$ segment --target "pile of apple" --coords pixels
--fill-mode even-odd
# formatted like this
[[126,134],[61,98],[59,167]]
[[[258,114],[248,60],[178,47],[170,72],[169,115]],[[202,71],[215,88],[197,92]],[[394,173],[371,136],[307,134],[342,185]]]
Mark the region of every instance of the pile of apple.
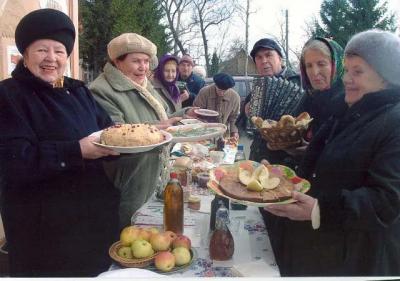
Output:
[[135,226],[130,226],[125,228],[121,231],[120,238],[120,242],[122,246],[118,250],[117,254],[121,257],[128,259],[143,258],[149,257],[158,252],[158,253],[155,257],[155,265],[158,270],[165,272],[170,271],[176,266],[181,266],[190,262],[191,258],[190,250],[191,246],[191,241],[186,235],[176,235],[174,232],[170,231],[161,232],[158,228],[143,228]]

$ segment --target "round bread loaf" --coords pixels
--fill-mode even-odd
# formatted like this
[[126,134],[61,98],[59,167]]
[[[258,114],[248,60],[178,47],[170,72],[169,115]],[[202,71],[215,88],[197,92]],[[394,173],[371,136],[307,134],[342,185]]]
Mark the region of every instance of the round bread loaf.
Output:
[[159,143],[164,141],[164,136],[162,132],[153,125],[147,124],[119,124],[110,127],[104,130],[103,131],[100,137],[100,142],[105,145],[126,147],[143,146],[155,144]]

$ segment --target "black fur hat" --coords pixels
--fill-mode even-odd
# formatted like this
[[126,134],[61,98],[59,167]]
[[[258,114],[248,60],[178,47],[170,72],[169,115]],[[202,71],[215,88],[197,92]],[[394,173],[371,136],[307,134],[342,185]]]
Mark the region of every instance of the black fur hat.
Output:
[[75,28],[70,18],[63,12],[53,9],[39,9],[28,14],[21,19],[16,28],[15,35],[15,42],[20,53],[23,54],[26,48],[35,41],[41,39],[51,39],[60,42],[65,46],[68,56],[70,55],[73,49],[75,38]]

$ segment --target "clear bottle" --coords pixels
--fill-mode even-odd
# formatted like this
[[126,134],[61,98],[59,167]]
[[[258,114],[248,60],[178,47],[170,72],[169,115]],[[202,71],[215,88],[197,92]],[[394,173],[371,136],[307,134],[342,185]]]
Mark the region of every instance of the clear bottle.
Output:
[[234,242],[233,237],[228,227],[229,223],[229,212],[222,201],[218,201],[220,205],[216,213],[216,225],[215,229],[212,234],[210,241],[209,248],[210,258],[213,260],[223,261],[231,259],[233,255],[234,251]]
[[[239,144],[237,148],[237,152],[235,156],[235,162],[242,161],[242,160],[246,160],[246,158],[244,150],[244,145]],[[230,204],[232,210],[245,210],[248,208],[246,207],[248,206],[244,205],[238,203],[232,202]]]
[[184,205],[183,198],[183,190],[177,178],[177,173],[170,173],[170,180],[166,186],[164,192],[164,231],[172,231],[178,234],[182,234],[183,232]]
[[229,206],[229,199],[221,196],[217,194],[215,194],[215,198],[212,200],[211,204],[210,223],[210,231],[211,231],[215,230],[216,218],[216,213],[218,209],[220,206],[219,202],[223,202],[224,205],[228,210]]
[[237,148],[237,152],[235,156],[235,162],[243,160],[246,160],[246,158],[244,150],[244,145],[240,144],[239,144]]

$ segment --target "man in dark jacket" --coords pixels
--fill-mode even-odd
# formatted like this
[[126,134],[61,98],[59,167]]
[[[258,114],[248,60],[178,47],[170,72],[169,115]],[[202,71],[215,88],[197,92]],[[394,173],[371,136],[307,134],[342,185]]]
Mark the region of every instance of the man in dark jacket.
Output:
[[[282,64],[283,56],[282,51],[278,44],[274,40],[267,38],[263,38],[256,42],[250,54],[255,63],[258,74],[262,76],[270,76],[281,77],[300,85],[300,77],[293,71]],[[251,150],[249,159],[259,162],[263,159],[267,159],[271,164],[280,164],[293,167],[294,163],[292,157],[283,151],[272,151],[267,148],[265,140],[263,140],[259,134],[256,134],[253,142],[251,146]],[[249,113],[249,104],[251,97],[251,92],[246,98],[246,107],[245,111],[248,116]]]
[[198,94],[201,88],[205,85],[205,81],[197,75],[193,73],[194,62],[190,55],[186,54],[180,59],[178,67],[179,73],[178,81],[182,81],[186,83],[186,87],[188,88],[189,92],[189,99],[188,99],[182,103],[182,107],[192,106],[193,102],[195,98]]

